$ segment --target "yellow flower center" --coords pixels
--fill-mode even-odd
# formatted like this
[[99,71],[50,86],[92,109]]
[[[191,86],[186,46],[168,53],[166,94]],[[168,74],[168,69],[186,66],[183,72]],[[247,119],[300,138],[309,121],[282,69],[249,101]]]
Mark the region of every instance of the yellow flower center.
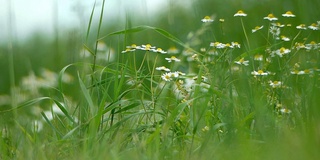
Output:
[[310,43],[311,45],[315,45],[317,43],[315,41],[311,41]]
[[264,72],[262,70],[258,70],[258,74],[263,74]]
[[307,69],[303,71],[306,73],[310,73],[310,71],[311,70]]
[[288,11],[284,14],[289,15],[293,15],[291,11]]
[[255,30],[259,30],[260,28],[260,26],[256,26],[255,29]]
[[268,16],[266,17],[270,18],[274,18],[276,17],[272,14],[268,14]]
[[283,53],[281,54],[285,53],[285,50],[287,50],[283,47],[281,48],[280,49],[280,53]]
[[239,14],[243,14],[245,13],[241,10],[240,10],[236,13]]

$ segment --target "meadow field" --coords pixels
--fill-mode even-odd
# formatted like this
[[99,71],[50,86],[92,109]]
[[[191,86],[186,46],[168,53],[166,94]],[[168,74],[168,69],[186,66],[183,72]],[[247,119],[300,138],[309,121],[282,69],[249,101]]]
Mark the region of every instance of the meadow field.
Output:
[[320,4],[317,0],[263,0],[259,1],[247,0],[240,1],[236,0],[221,1],[213,0],[187,1],[189,7],[184,6],[182,1],[167,0],[167,6],[155,17],[137,15],[133,7],[125,14],[125,18],[113,21],[106,21],[105,7],[109,0],[102,0],[92,5],[91,15],[85,15],[88,19],[79,28],[67,30],[56,30],[55,36],[49,37],[39,33],[23,41],[10,37],[7,42],[0,45],[0,159],[66,159],[70,160],[103,159],[121,160],[126,159],[259,159],[319,159],[320,153]]

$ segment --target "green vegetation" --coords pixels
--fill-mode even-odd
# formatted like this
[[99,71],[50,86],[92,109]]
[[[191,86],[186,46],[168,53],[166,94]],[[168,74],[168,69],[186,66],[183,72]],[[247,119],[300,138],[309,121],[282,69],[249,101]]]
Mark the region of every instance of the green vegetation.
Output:
[[[157,26],[142,25],[132,26],[133,19],[128,15],[124,29],[106,33],[103,24],[103,9],[99,11],[100,17],[96,25],[92,16],[97,11],[93,8],[86,33],[81,36],[84,40],[70,37],[52,41],[37,36],[22,45],[26,53],[22,54],[5,55],[6,48],[1,46],[0,55],[3,75],[11,75],[1,81],[0,110],[0,159],[318,159],[320,144],[320,82],[320,54],[320,20],[311,15],[306,19],[305,11],[300,18],[296,11],[292,9],[273,8],[272,12],[267,8],[276,5],[271,3],[261,10],[253,9],[255,3],[233,10],[237,2],[232,1],[234,6],[230,8],[224,7],[215,14],[210,15],[197,11],[202,16],[190,22],[179,21],[178,28],[192,22],[196,24],[185,26],[190,31],[184,35],[185,28],[180,31],[169,25],[161,24]],[[206,0],[194,4],[197,10],[212,3]],[[17,44],[13,44],[12,53],[21,50]],[[299,1],[293,1],[291,6],[301,5]],[[310,5],[302,5],[300,10]],[[39,63],[38,57],[43,57]],[[256,6],[262,6],[257,2]]]

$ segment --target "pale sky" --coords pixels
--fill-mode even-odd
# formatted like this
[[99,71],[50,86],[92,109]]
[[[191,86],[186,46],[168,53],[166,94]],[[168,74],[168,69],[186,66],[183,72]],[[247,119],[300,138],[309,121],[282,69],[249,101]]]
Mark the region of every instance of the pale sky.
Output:
[[[67,28],[80,28],[80,21],[79,11],[82,16],[85,25],[88,23],[92,8],[95,0],[4,0],[0,0],[0,42],[5,42],[9,34],[9,17],[10,9],[9,5],[10,1],[12,6],[11,15],[15,18],[11,19],[13,23],[11,27],[16,38],[22,40],[29,36],[34,32],[39,31],[50,35],[53,33],[55,21],[53,20],[56,14],[58,21],[58,25],[60,29]],[[123,21],[125,20],[125,11],[133,11],[135,14],[144,16],[148,15],[149,17],[153,14],[161,10],[161,8],[166,7],[169,0],[106,0],[104,17],[107,19],[118,18]],[[102,0],[96,0],[97,1],[95,13],[96,11],[95,17],[98,18],[101,7]],[[54,7],[57,6],[57,11]],[[81,26],[85,28],[86,26]]]

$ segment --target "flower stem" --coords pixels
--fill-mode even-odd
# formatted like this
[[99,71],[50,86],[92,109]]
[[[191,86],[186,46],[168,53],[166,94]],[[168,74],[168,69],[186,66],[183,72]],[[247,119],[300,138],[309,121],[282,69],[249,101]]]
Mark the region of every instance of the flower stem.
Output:
[[242,18],[240,19],[241,21],[241,23],[244,34],[247,42],[248,48],[250,50],[251,50],[250,47],[249,39],[248,38],[244,25]]

